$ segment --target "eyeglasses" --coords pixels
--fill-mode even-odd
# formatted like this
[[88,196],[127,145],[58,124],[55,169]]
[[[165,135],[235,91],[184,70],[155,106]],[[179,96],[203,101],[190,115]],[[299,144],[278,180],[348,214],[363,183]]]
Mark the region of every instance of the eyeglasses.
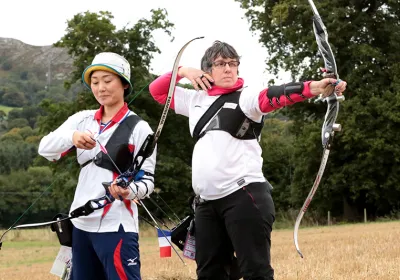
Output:
[[214,67],[218,69],[222,69],[226,67],[226,65],[229,65],[230,68],[237,68],[240,64],[240,62],[238,61],[231,61],[227,62],[223,61],[216,61],[212,63]]

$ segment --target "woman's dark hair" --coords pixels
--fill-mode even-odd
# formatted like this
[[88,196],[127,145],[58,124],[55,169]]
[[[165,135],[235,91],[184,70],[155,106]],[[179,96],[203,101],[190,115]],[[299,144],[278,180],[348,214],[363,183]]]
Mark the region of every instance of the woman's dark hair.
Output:
[[211,72],[212,64],[215,60],[216,58],[220,56],[225,59],[228,58],[235,59],[240,62],[240,58],[235,49],[230,45],[224,42],[219,41],[215,41],[212,46],[207,49],[201,60],[201,69],[205,72]]

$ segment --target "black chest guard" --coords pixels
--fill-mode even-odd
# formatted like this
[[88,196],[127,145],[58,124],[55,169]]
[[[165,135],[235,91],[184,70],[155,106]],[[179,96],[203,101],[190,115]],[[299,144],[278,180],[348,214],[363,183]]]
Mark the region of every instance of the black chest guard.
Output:
[[[120,123],[108,141],[105,147],[109,155],[117,166],[120,171],[124,172],[130,168],[133,162],[133,155],[129,148],[129,140],[131,136],[134,129],[138,122],[142,120],[139,116],[135,115],[131,115],[126,118],[122,123]],[[110,159],[104,152],[100,151],[93,159],[83,164],[82,168],[92,161],[98,166],[114,172],[118,172]]]
[[[260,136],[263,126],[263,120],[259,123],[250,119],[244,114],[239,105],[240,91],[235,91],[235,92],[223,95],[218,98],[202,116],[196,125],[193,132],[193,138],[197,141],[209,131],[214,130],[221,130],[229,133],[233,137],[242,140],[249,140],[256,139]],[[201,132],[207,123],[209,123],[205,130]]]

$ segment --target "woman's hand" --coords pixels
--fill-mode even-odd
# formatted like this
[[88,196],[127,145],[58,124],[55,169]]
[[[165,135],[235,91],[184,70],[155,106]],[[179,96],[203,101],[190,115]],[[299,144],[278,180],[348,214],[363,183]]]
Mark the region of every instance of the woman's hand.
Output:
[[129,187],[125,189],[117,185],[116,180],[116,178],[112,183],[108,189],[110,193],[115,199],[120,200],[126,199],[131,193],[131,191]]
[[333,93],[333,89],[339,97],[340,96],[341,96],[346,89],[347,84],[346,82],[339,79],[339,80],[332,78],[325,78],[319,81],[312,81],[310,84],[310,90],[312,94],[316,96],[322,94],[323,94],[323,98],[324,97],[328,96]]
[[76,148],[87,150],[89,150],[93,149],[96,145],[96,143],[94,139],[93,140],[93,135],[89,132],[85,132],[75,131],[72,138],[73,144],[74,144]]
[[185,78],[189,79],[193,86],[197,91],[201,89],[205,91],[206,91],[212,87],[211,85],[214,81],[211,76],[211,75],[201,70],[195,68],[187,67],[181,67],[178,72],[178,75]]

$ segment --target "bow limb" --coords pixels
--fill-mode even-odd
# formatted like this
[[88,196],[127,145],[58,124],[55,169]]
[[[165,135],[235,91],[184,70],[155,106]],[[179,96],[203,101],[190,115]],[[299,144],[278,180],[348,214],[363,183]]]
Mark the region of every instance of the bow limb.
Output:
[[300,256],[303,258],[303,254],[301,252],[299,248],[298,241],[298,232],[301,220],[307,209],[319,185],[321,179],[324,172],[327,161],[329,156],[330,150],[331,149],[325,149],[323,155],[322,159],[317,176],[316,177],[313,185],[296,219],[294,230],[294,241],[296,249]]
[[64,221],[74,219],[72,218],[75,218],[70,216],[65,218],[57,220],[56,220],[45,222],[35,223],[19,225],[12,228],[10,229],[17,229],[26,228],[37,227],[50,225]]
[[5,235],[12,230],[15,229],[31,228],[35,227],[46,226],[50,225],[64,221],[73,219],[82,216],[86,216],[97,210],[104,208],[108,204],[112,202],[106,194],[105,196],[95,199],[90,200],[82,206],[72,211],[69,216],[64,218],[45,222],[25,224],[15,226],[15,224],[6,230],[0,237],[0,251],[2,246],[2,241]]
[[174,63],[170,82],[169,89],[167,97],[158,127],[157,127],[154,138],[154,147],[160,135],[162,130],[169,110],[176,84],[177,75],[178,73],[179,63],[183,53],[187,46],[193,41],[198,39],[202,39],[205,37],[201,36],[203,37],[198,37],[194,38],[189,41],[182,47],[177,56]]
[[14,229],[27,228],[43,226],[52,225],[50,224],[58,223],[63,221],[72,219],[72,217],[69,217],[59,220],[45,222],[37,223],[25,224],[11,227],[6,230],[0,237],[0,251],[1,249],[2,241],[1,241],[7,233]]
[[334,56],[332,50],[328,41],[328,35],[327,30],[317,10],[313,1],[309,0],[308,1],[312,8],[314,14],[313,19],[313,28],[316,39],[318,46],[319,51],[323,57],[325,65],[326,73],[333,74],[337,78],[339,78],[337,71],[337,68]]
[[[156,131],[149,144],[149,151],[143,154],[150,156],[154,150],[158,140],[163,128],[172,100],[173,94],[175,90],[177,75],[178,73],[179,63],[184,51],[189,44],[195,40],[199,39],[203,39],[205,37],[196,37],[187,42],[179,51],[174,63],[167,97],[161,117]],[[141,200],[140,201],[140,205],[142,206],[158,228],[161,229],[159,225],[156,220]],[[186,264],[173,245],[169,240],[162,229],[161,231],[165,239],[166,239],[173,249],[184,265]],[[144,161],[143,157],[141,162],[137,164],[136,170],[140,170],[141,165]],[[137,160],[134,161],[137,162]]]
[[[328,40],[328,35],[327,30],[319,14],[313,1],[311,0],[307,0],[312,8],[314,16],[313,17],[313,29],[316,40],[318,47],[319,52],[323,58],[325,67],[323,70],[324,72],[323,76],[325,77],[339,79],[335,58]],[[334,93],[334,86],[330,84],[321,95],[320,100]]]
[[[297,251],[302,258],[304,257],[299,248],[298,241],[298,232],[301,221],[310,204],[313,197],[316,192],[322,177],[323,176],[330,152],[332,140],[333,140],[334,132],[341,131],[341,125],[335,123],[338,116],[339,108],[339,102],[344,101],[344,96],[338,96],[334,91],[335,85],[329,85],[318,99],[327,102],[327,108],[321,132],[322,147],[324,149],[322,158],[316,178],[312,187],[296,219],[294,230],[294,243]],[[335,58],[328,40],[328,34],[325,25],[324,25],[316,7],[312,0],[308,0],[314,14],[313,19],[313,28],[319,51],[323,58],[325,67],[323,76],[331,78],[339,79]]]
[[152,154],[154,150],[163,128],[168,114],[176,84],[177,76],[179,67],[179,63],[184,51],[189,44],[195,40],[199,39],[203,39],[205,37],[197,37],[192,39],[185,44],[179,51],[174,63],[167,97],[161,116],[159,123],[154,134],[153,135],[149,135],[143,144],[135,158],[132,167],[129,171],[132,172],[138,172],[143,164],[144,160]]

